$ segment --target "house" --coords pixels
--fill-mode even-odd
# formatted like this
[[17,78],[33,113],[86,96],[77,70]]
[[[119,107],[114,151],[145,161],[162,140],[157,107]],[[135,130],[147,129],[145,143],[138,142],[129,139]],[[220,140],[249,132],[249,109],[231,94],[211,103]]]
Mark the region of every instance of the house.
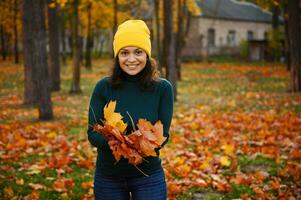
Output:
[[182,56],[185,58],[195,58],[193,59],[203,58],[212,55],[217,55],[226,54],[235,55],[239,54],[239,46],[241,41],[258,40],[266,40],[268,35],[268,31],[272,29],[272,13],[263,10],[255,4],[233,0],[197,0],[197,3],[202,12],[199,16],[193,16],[190,23],[191,23],[185,43],[185,46],[182,51]]

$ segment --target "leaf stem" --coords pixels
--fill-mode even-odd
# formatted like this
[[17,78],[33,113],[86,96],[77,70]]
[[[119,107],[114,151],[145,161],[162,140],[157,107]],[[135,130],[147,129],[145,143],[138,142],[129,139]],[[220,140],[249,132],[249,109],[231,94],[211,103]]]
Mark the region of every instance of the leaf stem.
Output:
[[95,115],[94,110],[90,104],[89,106],[94,116],[94,119],[97,124],[97,120]]
[[131,121],[132,125],[134,131],[136,131],[136,129],[132,118],[128,111],[125,112],[128,114],[128,115]]
[[150,176],[145,173],[135,165],[133,166],[145,176],[147,177]]

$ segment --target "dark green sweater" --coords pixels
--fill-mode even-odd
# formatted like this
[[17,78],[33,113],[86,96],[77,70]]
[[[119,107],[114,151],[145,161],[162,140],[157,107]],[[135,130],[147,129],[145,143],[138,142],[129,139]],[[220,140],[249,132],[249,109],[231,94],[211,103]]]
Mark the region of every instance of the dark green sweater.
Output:
[[[134,76],[127,75],[123,74],[124,80],[121,87],[117,89],[112,88],[109,82],[109,78],[103,78],[97,83],[90,99],[89,120],[89,125],[93,125],[95,125],[95,116],[99,124],[104,119],[103,112],[103,108],[110,100],[117,100],[116,112],[120,112],[123,117],[123,121],[127,123],[127,133],[129,133],[133,130],[130,119],[126,112],[128,111],[136,125],[139,118],[145,119],[149,121],[153,124],[159,120],[163,123],[164,135],[167,138],[164,144],[166,143],[169,136],[169,131],[173,110],[173,94],[172,87],[169,81],[160,78],[154,85],[153,90],[143,91],[139,86],[139,81],[146,71],[142,70],[143,71]],[[142,173],[137,170],[133,165],[129,164],[127,159],[122,158],[118,163],[114,158],[107,142],[104,138],[102,134],[94,132],[90,126],[89,127],[87,132],[90,143],[97,148],[98,152],[96,168],[97,171],[109,176],[142,176]],[[159,157],[148,157],[137,167],[145,173],[150,174],[155,170],[161,168],[161,161]]]

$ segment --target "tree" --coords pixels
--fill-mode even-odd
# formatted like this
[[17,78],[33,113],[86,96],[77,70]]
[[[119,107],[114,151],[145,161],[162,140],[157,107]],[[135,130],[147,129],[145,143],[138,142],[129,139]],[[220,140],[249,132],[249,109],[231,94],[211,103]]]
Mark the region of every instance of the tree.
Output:
[[159,67],[159,69],[162,73],[162,61],[163,57],[161,51],[162,46],[161,45],[161,39],[160,34],[161,30],[160,23],[159,15],[160,7],[160,1],[158,0],[156,0],[154,1],[155,5],[155,13],[154,18],[155,16],[155,38],[157,50],[157,59]]
[[175,43],[173,31],[173,14],[172,1],[170,1],[164,0],[163,4],[164,14],[164,47],[166,63],[166,76],[168,80],[172,83],[174,92],[174,98],[176,101],[177,97],[177,73],[175,59]]
[[45,0],[27,0],[22,2],[22,10],[23,14],[22,18],[23,26],[23,49],[24,57],[25,79],[25,88],[24,103],[29,104],[33,104],[38,105],[39,115],[39,119],[45,120],[52,119],[53,117],[51,98],[51,93],[50,93],[47,61],[47,57],[46,46],[47,42],[46,38],[45,17]]
[[290,61],[291,67],[290,65],[291,77],[291,88],[290,88],[292,92],[300,92],[301,90],[301,36],[301,23],[300,25],[301,19],[301,1],[299,0],[290,0],[288,1],[287,1],[288,29],[289,43]]
[[[181,61],[182,63],[181,54],[184,43],[183,22],[184,22],[183,17],[183,7],[182,0],[177,0],[178,7],[177,14],[177,26],[176,43],[176,61],[177,75],[179,80],[181,80]],[[186,4],[186,1],[183,3]]]
[[18,42],[19,44],[18,35],[18,10],[19,10],[18,8],[19,4],[18,0],[14,0],[13,11],[13,21],[14,43],[14,47],[15,63],[18,64],[19,62],[19,53]]
[[73,4],[72,27],[72,33],[73,59],[73,73],[71,87],[70,93],[81,93],[80,84],[80,50],[79,25],[78,12],[79,0],[74,0]]
[[114,16],[113,23],[113,34],[115,34],[117,30],[118,20],[118,0],[113,0],[113,11],[114,15],[112,16]]
[[85,61],[85,67],[89,70],[91,70],[91,50],[93,41],[92,37],[91,28],[91,22],[92,14],[91,16],[92,6],[92,2],[90,1],[88,1],[87,10],[88,19],[87,30],[87,39],[86,44]]
[[53,0],[48,0],[47,13],[48,11],[48,22],[49,42],[49,57],[50,55],[49,64],[50,85],[51,90],[54,91],[59,91],[60,89],[60,69],[59,48],[59,21],[57,11],[57,5],[55,1]]
[[14,54],[14,59],[15,63],[19,63],[19,32],[21,27],[20,21],[21,23],[20,16],[19,7],[20,1],[18,0],[1,0],[0,3],[0,10],[1,16],[0,14],[1,41],[1,45],[2,55],[3,59],[6,59],[6,56],[12,53]]
[[274,15],[273,16],[273,28],[277,27],[278,23],[278,18],[276,17],[276,13],[279,13],[279,9],[284,9],[285,21],[285,42],[286,46],[285,49],[285,53],[287,57],[287,67],[290,71],[291,77],[291,82],[289,90],[293,92],[301,92],[301,36],[300,38],[301,32],[301,0],[286,0],[282,1],[278,0],[251,0],[256,2],[260,7],[268,9],[274,8],[273,11]]
[[0,27],[0,31],[1,43],[1,49],[2,59],[5,60],[6,60],[7,54],[6,42],[5,38],[6,36],[4,28],[4,27],[1,23]]

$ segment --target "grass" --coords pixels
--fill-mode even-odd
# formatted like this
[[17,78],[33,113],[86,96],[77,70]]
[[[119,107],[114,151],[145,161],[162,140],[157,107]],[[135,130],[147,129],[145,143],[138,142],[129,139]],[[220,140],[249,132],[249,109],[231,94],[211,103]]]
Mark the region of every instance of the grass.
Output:
[[241,168],[242,171],[249,171],[253,172],[257,170],[260,170],[268,172],[270,176],[276,176],[279,169],[281,169],[281,165],[280,163],[278,164],[271,158],[260,155],[259,155],[254,158],[250,158],[249,156],[240,156],[238,159],[238,163]]

